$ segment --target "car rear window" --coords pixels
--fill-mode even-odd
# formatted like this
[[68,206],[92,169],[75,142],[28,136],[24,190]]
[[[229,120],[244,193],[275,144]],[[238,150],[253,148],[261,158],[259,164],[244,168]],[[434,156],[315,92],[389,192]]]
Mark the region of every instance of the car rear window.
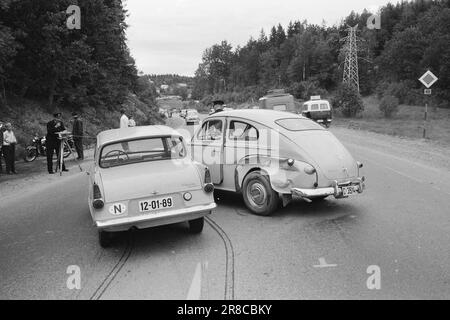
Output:
[[320,110],[329,110],[330,108],[328,104],[324,103],[325,104],[320,104]]
[[139,139],[119,142],[106,145],[102,148],[100,156],[100,167],[106,168],[131,164],[136,163],[163,160],[180,159],[186,157],[186,151],[181,137],[152,137],[150,138]]
[[281,119],[274,122],[283,128],[290,131],[296,131],[317,130],[325,130],[320,125],[309,119],[295,118],[289,118],[285,119]]

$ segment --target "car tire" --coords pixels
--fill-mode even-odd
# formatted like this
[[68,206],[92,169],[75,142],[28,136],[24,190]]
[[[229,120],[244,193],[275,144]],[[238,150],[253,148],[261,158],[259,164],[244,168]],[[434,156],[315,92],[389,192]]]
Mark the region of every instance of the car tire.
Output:
[[198,219],[192,220],[189,221],[189,229],[190,233],[195,234],[199,234],[203,231],[204,223],[204,217]]
[[99,241],[100,245],[102,248],[106,248],[110,247],[111,244],[113,239],[113,235],[111,232],[103,231],[99,231]]
[[264,216],[268,216],[272,214],[278,207],[279,199],[279,194],[272,189],[270,182],[269,177],[259,171],[254,171],[247,175],[244,181],[242,190],[243,194],[243,199],[248,209],[252,212],[257,215]]

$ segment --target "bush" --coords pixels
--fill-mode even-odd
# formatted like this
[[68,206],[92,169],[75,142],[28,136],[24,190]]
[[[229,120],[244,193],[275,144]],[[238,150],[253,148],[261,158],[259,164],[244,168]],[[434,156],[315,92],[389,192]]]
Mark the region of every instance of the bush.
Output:
[[333,107],[340,110],[343,116],[348,117],[355,117],[356,115],[364,110],[364,104],[362,99],[356,88],[353,87],[347,84],[342,84],[337,91],[335,96],[332,100]]
[[379,107],[380,111],[383,113],[385,118],[390,118],[395,114],[398,112],[399,100],[399,99],[391,95],[385,95],[382,99],[380,104]]
[[319,95],[323,97],[328,95],[328,92],[324,89],[319,87],[319,82],[317,81],[304,81],[300,82],[295,82],[289,87],[288,92],[294,96],[296,98],[302,100],[309,100],[311,96],[314,96]]
[[385,81],[380,83],[377,88],[376,91],[378,98],[381,99],[386,96],[392,96],[398,99],[400,104],[417,105],[423,104],[423,90],[419,88],[415,88],[414,82],[410,80],[405,80],[400,82],[387,82]]

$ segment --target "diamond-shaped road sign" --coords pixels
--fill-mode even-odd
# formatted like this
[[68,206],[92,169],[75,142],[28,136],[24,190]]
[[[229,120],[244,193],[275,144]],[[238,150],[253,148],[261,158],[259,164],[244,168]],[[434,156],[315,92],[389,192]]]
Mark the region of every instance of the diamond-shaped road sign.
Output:
[[430,88],[438,79],[432,72],[428,70],[419,80],[426,88]]

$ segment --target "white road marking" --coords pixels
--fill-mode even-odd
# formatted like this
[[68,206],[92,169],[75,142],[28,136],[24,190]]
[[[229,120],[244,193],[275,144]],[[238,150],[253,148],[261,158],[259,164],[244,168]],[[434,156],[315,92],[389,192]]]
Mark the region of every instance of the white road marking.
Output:
[[319,265],[315,265],[312,267],[317,268],[326,268],[337,267],[337,264],[327,264],[326,260],[324,260],[326,259],[322,257],[320,258],[319,259]]
[[198,262],[194,275],[186,300],[200,300],[201,296],[202,268],[202,264]]

